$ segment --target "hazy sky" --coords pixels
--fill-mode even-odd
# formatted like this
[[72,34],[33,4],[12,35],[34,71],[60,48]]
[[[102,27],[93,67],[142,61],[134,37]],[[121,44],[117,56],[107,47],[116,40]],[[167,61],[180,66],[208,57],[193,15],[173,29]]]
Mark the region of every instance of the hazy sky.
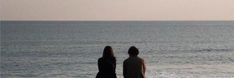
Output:
[[1,12],[0,10],[1,16],[1,20],[234,20],[234,0],[0,0]]

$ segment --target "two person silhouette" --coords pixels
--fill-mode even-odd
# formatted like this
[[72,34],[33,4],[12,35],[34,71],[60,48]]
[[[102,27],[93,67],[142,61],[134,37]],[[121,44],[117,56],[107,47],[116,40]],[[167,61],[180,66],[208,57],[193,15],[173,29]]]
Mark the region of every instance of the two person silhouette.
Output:
[[[146,69],[144,61],[142,58],[138,57],[139,51],[135,46],[131,46],[128,51],[129,56],[123,63],[123,74],[124,78],[145,78],[145,71]],[[114,55],[113,50],[111,47],[112,46],[107,46],[104,48],[103,55],[102,57],[98,59],[98,67],[99,71],[97,75],[96,74],[96,78],[117,78],[115,71],[116,67],[116,59]]]

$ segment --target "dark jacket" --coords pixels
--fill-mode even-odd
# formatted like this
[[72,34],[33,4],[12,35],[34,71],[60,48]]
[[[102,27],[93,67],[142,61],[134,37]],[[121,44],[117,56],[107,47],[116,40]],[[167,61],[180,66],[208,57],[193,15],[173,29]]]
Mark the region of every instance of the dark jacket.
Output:
[[117,78],[115,70],[116,68],[116,59],[114,58],[99,58],[98,61],[98,67],[99,71],[97,75],[96,74],[96,78]]

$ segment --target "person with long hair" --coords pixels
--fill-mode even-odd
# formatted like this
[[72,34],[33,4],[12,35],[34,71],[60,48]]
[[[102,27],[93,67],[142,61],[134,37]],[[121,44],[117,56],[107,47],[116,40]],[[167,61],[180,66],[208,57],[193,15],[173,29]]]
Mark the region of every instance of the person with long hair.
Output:
[[138,57],[139,51],[135,46],[131,46],[128,51],[129,56],[130,57],[126,59],[123,63],[123,72],[124,78],[145,78],[145,73],[146,69],[144,61],[142,58]]
[[116,59],[114,55],[113,50],[111,46],[106,46],[104,49],[102,57],[98,59],[98,68],[99,72],[97,73],[96,78],[117,78],[115,70],[116,68]]

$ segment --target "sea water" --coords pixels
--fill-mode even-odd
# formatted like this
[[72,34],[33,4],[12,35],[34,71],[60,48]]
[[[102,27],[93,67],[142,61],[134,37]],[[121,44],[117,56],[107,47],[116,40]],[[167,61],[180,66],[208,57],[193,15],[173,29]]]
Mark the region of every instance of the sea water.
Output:
[[130,46],[136,46],[140,51],[139,57],[142,57],[145,61],[147,69],[146,74],[146,78],[234,78],[234,21],[213,21],[194,22],[190,21],[185,22],[161,21],[127,21],[123,22],[119,21],[91,21],[87,22],[83,21],[40,21],[1,21],[1,71],[0,69],[1,78],[94,78],[98,72],[97,63],[98,58],[102,57],[103,48],[108,45],[112,46],[117,60],[117,64],[116,71],[118,78],[123,78],[122,73],[122,63],[128,56],[127,51]]

